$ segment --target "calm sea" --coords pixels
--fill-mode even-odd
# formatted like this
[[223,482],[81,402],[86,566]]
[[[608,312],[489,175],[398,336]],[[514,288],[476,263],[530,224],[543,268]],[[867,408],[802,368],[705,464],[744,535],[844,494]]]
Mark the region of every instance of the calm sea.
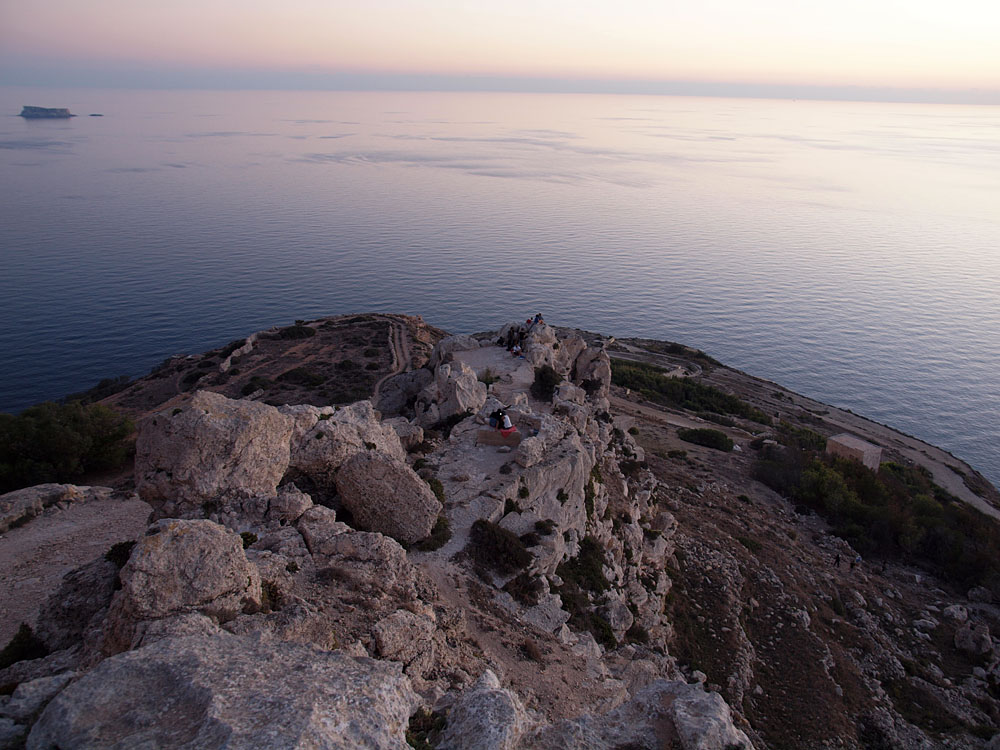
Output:
[[[105,376],[142,374],[171,353],[202,351],[258,329],[314,316],[363,311],[409,312],[456,333],[482,330],[540,311],[553,324],[676,340],[705,350],[726,363],[945,446],[1000,483],[1000,108],[954,106],[575,95],[265,92],[127,92],[0,89],[0,410],[10,411],[92,385]],[[15,115],[23,104],[69,107],[80,116],[68,121],[25,121]]]

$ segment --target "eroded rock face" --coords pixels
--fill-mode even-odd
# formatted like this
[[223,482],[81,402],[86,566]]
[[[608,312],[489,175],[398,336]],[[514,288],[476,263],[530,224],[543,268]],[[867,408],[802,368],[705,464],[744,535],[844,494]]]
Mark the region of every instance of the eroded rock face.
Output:
[[430,667],[434,659],[432,636],[436,625],[429,618],[415,614],[406,610],[398,610],[375,625],[373,633],[380,656],[403,664],[407,673],[419,673]]
[[383,383],[374,405],[383,415],[403,414],[407,416],[412,416],[412,404],[419,393],[433,381],[433,372],[425,367],[412,371],[399,374],[387,380]]
[[414,543],[428,536],[443,507],[425,482],[406,464],[386,454],[370,451],[357,454],[344,463],[337,475],[336,485],[342,503],[351,513],[357,525],[366,530],[380,532],[406,544]]
[[428,364],[428,367],[432,370],[436,369],[440,365],[450,361],[454,352],[461,351],[467,351],[480,348],[480,342],[473,337],[468,335],[453,335],[440,340],[432,351]]
[[44,748],[173,747],[281,748],[314,747],[408,749],[403,733],[417,699],[398,664],[354,657],[288,642],[267,642],[226,634],[163,639],[153,645],[109,658],[52,700],[31,730],[26,747],[39,750]]
[[102,556],[64,576],[59,588],[48,600],[40,611],[35,633],[51,651],[67,648],[79,642],[83,637],[92,619],[108,607],[112,599],[118,570],[115,565]]
[[521,747],[519,741],[531,725],[530,719],[522,703],[514,693],[501,687],[499,680],[491,670],[486,670],[473,686],[459,696],[448,715],[448,724],[437,746],[442,750],[514,750]]
[[384,425],[379,421],[370,401],[362,401],[334,410],[330,407],[307,407],[311,412],[301,406],[285,408],[296,411],[296,428],[292,436],[290,468],[307,477],[321,487],[333,487],[336,472],[351,456],[373,450],[386,454],[400,461],[405,460],[405,453],[397,433],[390,425]]
[[112,653],[131,647],[138,623],[186,613],[200,613],[219,621],[230,620],[245,609],[259,607],[261,599],[261,582],[257,568],[246,559],[241,538],[235,533],[211,521],[166,519],[153,525],[133,550],[129,560],[120,572],[122,588],[114,597],[109,611],[105,650]]
[[227,496],[273,496],[289,465],[289,440],[294,422],[274,407],[255,402],[232,400],[213,392],[199,391],[185,407],[154,415],[141,425],[136,447],[135,475],[138,494],[153,507],[154,517],[195,518],[204,516],[203,505]]
[[955,647],[971,655],[978,656],[990,653],[993,648],[988,626],[983,622],[973,627],[972,622],[966,622],[956,630],[954,640]]

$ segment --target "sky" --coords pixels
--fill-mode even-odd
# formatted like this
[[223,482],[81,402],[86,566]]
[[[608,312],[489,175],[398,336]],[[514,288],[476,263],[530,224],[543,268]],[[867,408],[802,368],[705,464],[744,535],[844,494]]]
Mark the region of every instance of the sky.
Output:
[[505,0],[169,0],[0,0],[0,84],[237,88],[489,88],[633,90],[659,86],[701,87],[707,93],[725,92],[727,86],[780,91],[917,91],[1000,104],[1000,2],[993,0]]

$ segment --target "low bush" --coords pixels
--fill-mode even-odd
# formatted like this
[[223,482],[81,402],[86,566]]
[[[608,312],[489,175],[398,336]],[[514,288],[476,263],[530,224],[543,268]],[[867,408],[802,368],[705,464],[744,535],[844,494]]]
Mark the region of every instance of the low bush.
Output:
[[488,569],[504,576],[512,575],[524,569],[532,561],[532,555],[516,535],[494,523],[479,518],[472,526],[466,550],[477,567]]
[[28,408],[19,415],[0,414],[0,493],[47,482],[74,482],[90,471],[117,469],[127,460],[131,447],[128,438],[134,428],[129,419],[100,404],[85,405],[79,402],[60,404],[47,402]]
[[428,537],[415,545],[416,549],[423,551],[433,551],[438,549],[448,542],[452,535],[449,521],[443,513],[438,518]]
[[534,381],[531,387],[531,392],[534,397],[542,401],[551,401],[556,388],[563,380],[562,376],[549,365],[543,365],[534,369]]
[[435,477],[431,477],[425,480],[438,501],[444,504],[446,499],[443,485],[439,479]]
[[686,442],[704,446],[726,452],[732,451],[734,443],[724,432],[708,428],[698,428],[694,429],[680,428],[678,431],[678,437]]
[[313,372],[303,367],[298,367],[287,371],[277,376],[276,380],[280,382],[309,387],[315,387],[323,384],[327,379],[327,377]]
[[280,329],[277,333],[278,339],[289,340],[295,340],[309,338],[316,335],[316,330],[297,321],[295,325]]
[[637,391],[651,401],[696,412],[707,412],[741,417],[766,425],[771,424],[771,419],[767,414],[736,397],[717,388],[699,383],[692,379],[671,377],[661,368],[649,364],[612,358],[612,383]]
[[270,380],[264,377],[255,375],[248,380],[241,389],[241,394],[244,396],[248,396],[259,390],[268,390],[273,384]]

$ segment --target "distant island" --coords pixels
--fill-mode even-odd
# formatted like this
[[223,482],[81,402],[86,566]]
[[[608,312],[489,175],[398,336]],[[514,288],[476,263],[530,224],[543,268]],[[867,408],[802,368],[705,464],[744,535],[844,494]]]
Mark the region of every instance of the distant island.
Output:
[[24,105],[22,109],[20,116],[26,119],[67,119],[75,116],[66,108],[50,108]]

